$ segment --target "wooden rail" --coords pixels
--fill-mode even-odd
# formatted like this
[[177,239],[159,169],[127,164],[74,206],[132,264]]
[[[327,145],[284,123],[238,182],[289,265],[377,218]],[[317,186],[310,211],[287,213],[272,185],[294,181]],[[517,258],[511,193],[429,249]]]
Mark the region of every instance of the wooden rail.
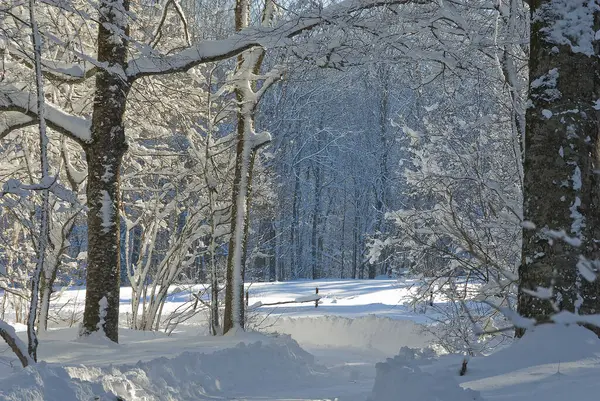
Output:
[[[314,302],[317,309],[319,301],[322,297],[319,295],[319,291],[318,286],[315,290],[315,294],[313,295],[297,298],[295,300],[274,302],[270,303],[262,303],[260,301],[250,306],[256,308],[264,306],[273,306],[287,304],[299,303]],[[247,289],[246,294],[246,305],[248,308],[249,302],[249,292]]]

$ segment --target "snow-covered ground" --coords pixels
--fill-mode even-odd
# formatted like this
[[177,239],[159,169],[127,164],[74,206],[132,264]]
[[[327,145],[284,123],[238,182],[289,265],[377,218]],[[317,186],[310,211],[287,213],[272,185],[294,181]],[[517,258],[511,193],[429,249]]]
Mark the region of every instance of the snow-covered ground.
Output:
[[[58,328],[42,336],[38,355],[45,362],[24,370],[20,368],[8,349],[2,348],[0,356],[0,400],[86,400],[116,400],[115,393],[126,400],[195,400],[210,399],[297,400],[446,401],[484,400],[531,401],[597,400],[600,392],[600,342],[592,333],[577,327],[541,327],[514,344],[489,356],[470,359],[466,376],[457,375],[464,357],[453,355],[438,356],[432,351],[414,351],[435,344],[435,338],[421,329],[423,324],[428,324],[427,307],[409,307],[412,282],[388,280],[322,280],[284,283],[261,283],[250,286],[250,304],[269,303],[308,298],[318,285],[322,299],[317,309],[313,302],[254,308],[252,322],[265,333],[241,333],[220,337],[205,336],[204,316],[197,316],[170,335],[121,329],[119,345],[93,337],[78,341],[76,328]],[[84,296],[83,290],[73,289],[63,293],[55,306],[82,308]],[[189,297],[183,292],[172,297],[167,306],[172,311]],[[125,318],[129,310],[130,290],[123,288],[121,311]]]
[[[430,322],[423,313],[424,307],[415,308],[409,305],[416,288],[420,281],[409,279],[403,280],[383,279],[379,280],[310,280],[270,283],[254,283],[246,285],[249,295],[249,305],[265,304],[306,299],[313,299],[317,287],[321,298],[318,309],[314,307],[314,302],[266,306],[259,308],[260,314],[271,314],[289,317],[303,317],[332,315],[352,318],[372,314],[393,319],[410,320],[420,323]],[[201,285],[189,286],[182,285],[172,288],[163,312],[164,316],[186,302],[195,300],[192,293],[204,293],[205,288]],[[64,314],[73,309],[82,310],[85,298],[85,289],[74,288],[65,291],[55,303],[55,308],[63,308]],[[122,287],[120,294],[120,312],[124,320],[131,311],[131,287]],[[199,320],[205,321],[203,317],[192,323],[197,324]]]

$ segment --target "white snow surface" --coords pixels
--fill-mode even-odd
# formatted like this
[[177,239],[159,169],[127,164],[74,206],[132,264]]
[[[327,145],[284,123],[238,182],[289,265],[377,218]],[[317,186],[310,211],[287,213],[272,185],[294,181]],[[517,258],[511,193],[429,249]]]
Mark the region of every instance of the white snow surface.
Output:
[[403,348],[395,358],[388,358],[386,362],[377,363],[375,382],[369,401],[395,401],[402,399],[424,401],[482,401],[479,392],[460,387],[457,380],[457,375],[447,371],[440,371],[433,373],[423,372],[419,365],[432,363],[431,357],[422,352],[414,352],[410,349]]
[[[327,383],[323,381],[326,369],[316,364],[312,355],[303,350],[287,335],[247,344],[243,343],[212,353],[184,352],[172,358],[162,357],[134,364],[106,366],[63,366],[43,363],[23,370],[0,381],[0,400],[38,400],[42,401],[92,400],[94,396],[108,400],[117,395],[126,400],[168,400],[193,401],[218,397],[255,396],[264,396],[266,391],[283,391],[291,383],[300,386],[313,386]],[[263,384],[268,377],[269,383],[268,390]]]
[[[400,401],[466,401],[470,400],[535,401],[595,401],[600,391],[600,342],[593,333],[572,323],[586,319],[575,315],[562,315],[554,321],[571,325],[548,325],[529,328],[524,338],[489,356],[470,358],[465,377],[458,374],[464,355],[436,355],[432,350],[415,350],[435,345],[435,338],[421,330],[422,325],[431,323],[428,313],[420,314],[405,304],[412,290],[410,280],[321,280],[278,283],[260,283],[250,286],[251,303],[293,300],[311,294],[318,285],[322,304],[290,304],[283,306],[258,308],[252,312],[262,324],[257,325],[262,331],[285,333],[268,335],[252,332],[216,337],[205,336],[205,316],[180,327],[171,336],[158,332],[143,332],[120,328],[120,344],[105,341],[77,340],[77,328],[56,327],[40,336],[39,357],[43,362],[23,370],[9,350],[0,351],[0,400],[39,401],[116,400],[117,395],[128,401],[232,399],[259,401],[279,400]],[[64,307],[65,302],[81,307],[85,290],[73,289],[64,292],[54,308]],[[192,296],[180,291],[170,296],[166,309],[173,310]],[[123,314],[130,309],[130,289],[123,288],[120,296]],[[22,325],[17,327],[22,340],[27,337]]]
[[398,320],[372,315],[350,318],[335,316],[308,317],[302,318],[276,318],[269,320],[265,330],[290,334],[294,339],[303,344],[324,347],[342,347],[364,349],[378,351],[383,355],[393,355],[398,351],[400,343],[404,346],[415,348],[427,347],[435,341],[432,334],[424,331],[422,326],[407,320]]

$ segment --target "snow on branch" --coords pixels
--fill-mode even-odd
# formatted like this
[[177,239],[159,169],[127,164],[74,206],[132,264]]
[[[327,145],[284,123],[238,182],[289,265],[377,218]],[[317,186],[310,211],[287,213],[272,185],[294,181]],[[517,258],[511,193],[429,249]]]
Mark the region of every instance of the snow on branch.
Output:
[[0,115],[0,139],[4,138],[13,131],[19,129],[24,128],[36,124],[36,120],[31,117],[24,114],[20,112],[5,112]]
[[27,350],[27,346],[16,334],[15,330],[11,325],[4,321],[0,319],[0,336],[4,339],[7,344],[19,359],[23,367],[26,367],[35,363],[28,354]]
[[584,315],[580,315],[567,311],[561,311],[551,317],[552,321],[558,324],[580,324],[589,325],[597,327],[600,327],[600,314]]
[[285,44],[287,40],[301,33],[312,29],[328,21],[351,15],[356,12],[381,6],[413,3],[413,0],[346,0],[328,7],[314,15],[302,15],[271,27],[263,26],[244,29],[226,39],[218,40],[204,41],[172,55],[165,55],[147,54],[131,60],[126,69],[126,75],[132,80],[145,76],[170,74],[185,71],[197,65],[227,59],[237,55],[253,47],[261,46],[267,48]]
[[13,178],[7,179],[0,188],[0,198],[8,194],[12,194],[21,197],[29,196],[30,191],[39,191],[48,190],[54,194],[58,199],[76,206],[83,206],[78,200],[75,192],[65,187],[57,181],[56,177],[47,177],[47,179],[37,184],[24,184],[18,180]]
[[[47,78],[64,82],[81,82],[93,76],[100,68],[97,64],[100,64],[97,62],[93,63],[89,62],[79,63],[70,63],[44,59],[42,61],[42,72]],[[10,49],[10,53],[13,58],[18,60],[18,62],[30,68],[34,68],[31,60],[33,57],[13,47]]]
[[[46,107],[45,118],[48,124],[51,128],[68,136],[80,143],[87,143],[91,142],[91,125],[89,121],[83,118],[74,116],[47,102]],[[18,89],[15,85],[0,85],[0,112],[19,112],[37,122],[38,117],[36,99],[32,97],[30,92]],[[0,123],[0,133],[5,133],[0,138],[9,133],[8,127],[3,127]],[[21,126],[15,124],[12,129],[22,127],[26,121],[23,116],[21,120]]]

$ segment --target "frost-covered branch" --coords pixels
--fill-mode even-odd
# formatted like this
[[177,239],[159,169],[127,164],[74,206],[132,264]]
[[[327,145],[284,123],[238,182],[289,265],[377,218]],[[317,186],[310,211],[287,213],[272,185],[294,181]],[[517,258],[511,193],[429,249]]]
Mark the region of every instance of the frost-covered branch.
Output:
[[[44,116],[49,127],[68,136],[81,144],[89,143],[91,140],[90,121],[83,118],[74,116],[54,105],[46,103]],[[0,112],[19,112],[24,116],[20,118],[22,122],[32,123],[37,122],[38,116],[38,107],[35,99],[29,91],[20,89],[10,84],[0,85]],[[15,124],[0,131],[0,139],[16,128],[22,128],[22,125]],[[25,120],[25,116],[32,118],[29,122]]]
[[[93,77],[97,73],[100,68],[98,66],[91,63],[69,63],[52,60],[42,59],[41,64],[42,72],[45,77],[52,80],[63,82],[77,83],[82,82],[89,78]],[[27,54],[15,48],[11,48],[10,53],[12,57],[18,60],[18,62],[32,69],[35,68],[31,60],[32,59],[32,55]]]
[[162,31],[167,15],[169,6],[172,4],[175,11],[179,16],[181,20],[183,27],[184,32],[187,46],[191,46],[191,42],[187,20],[179,2],[175,0],[167,0],[163,8],[160,22],[155,32],[151,41],[151,45],[153,48],[157,46],[159,41],[162,37]]
[[32,125],[36,124],[36,120],[31,117],[19,112],[4,112],[0,118],[0,139],[5,137],[12,132],[19,129],[25,128]]
[[348,16],[360,11],[383,6],[413,3],[413,0],[346,0],[331,6],[314,15],[302,15],[279,24],[274,27],[251,27],[243,29],[234,35],[222,40],[203,41],[198,44],[172,55],[144,55],[129,61],[126,70],[127,77],[132,80],[145,76],[171,74],[177,72],[182,72],[200,64],[228,59],[254,47],[261,47],[270,48],[285,44],[289,39],[301,33],[312,29],[331,20]]

